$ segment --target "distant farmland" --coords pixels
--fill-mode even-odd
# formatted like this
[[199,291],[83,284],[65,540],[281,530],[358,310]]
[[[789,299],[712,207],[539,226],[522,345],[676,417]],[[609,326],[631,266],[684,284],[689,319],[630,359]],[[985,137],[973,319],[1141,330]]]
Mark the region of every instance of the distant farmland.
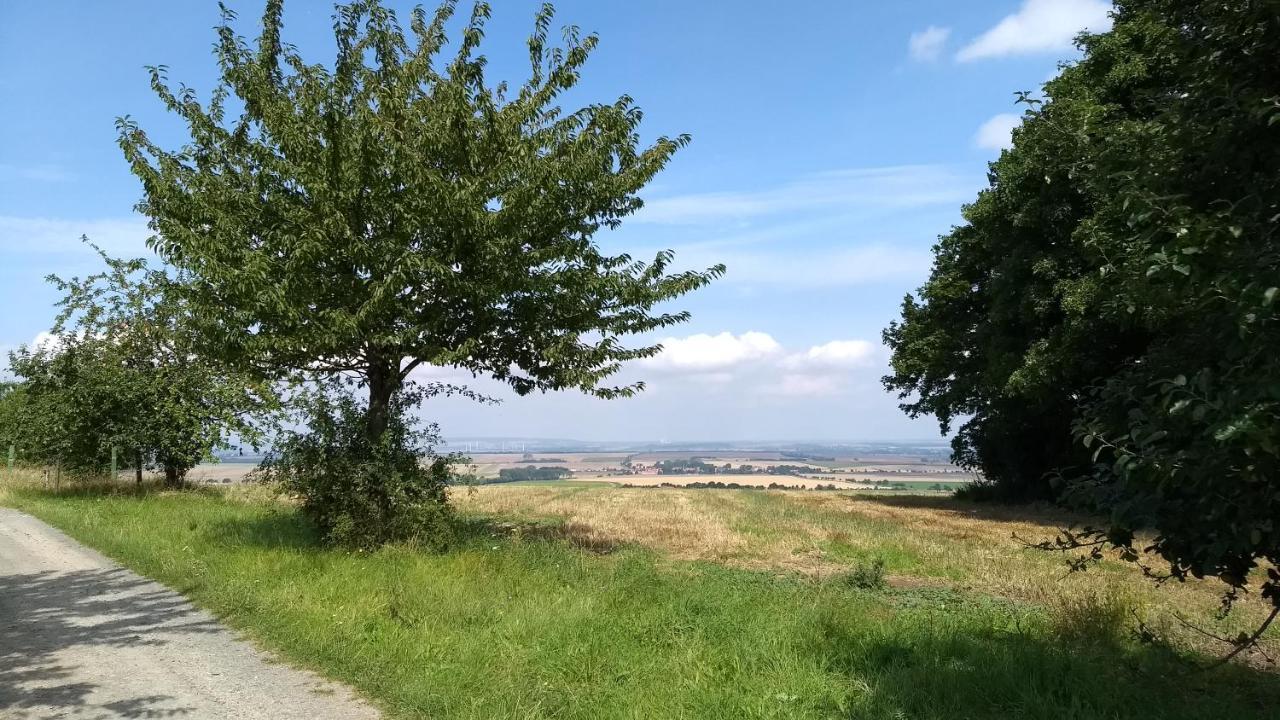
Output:
[[[683,451],[620,453],[529,453],[475,454],[469,467],[474,476],[482,482],[495,480],[505,469],[533,467],[564,467],[572,472],[571,481],[601,482],[644,487],[667,485],[682,486],[712,482],[751,487],[766,487],[772,484],[795,488],[834,487],[841,489],[951,489],[971,480],[968,474],[951,464],[908,455],[875,455],[811,457],[800,453],[765,451]],[[711,467],[715,470],[673,472],[668,465],[694,461]]]

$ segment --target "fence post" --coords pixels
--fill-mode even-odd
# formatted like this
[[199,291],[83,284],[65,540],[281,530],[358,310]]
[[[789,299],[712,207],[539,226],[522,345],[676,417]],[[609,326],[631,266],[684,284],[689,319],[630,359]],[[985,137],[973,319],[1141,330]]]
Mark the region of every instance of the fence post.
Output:
[[110,477],[113,482],[117,479],[118,473],[118,449],[116,446],[112,446],[111,451],[111,468]]

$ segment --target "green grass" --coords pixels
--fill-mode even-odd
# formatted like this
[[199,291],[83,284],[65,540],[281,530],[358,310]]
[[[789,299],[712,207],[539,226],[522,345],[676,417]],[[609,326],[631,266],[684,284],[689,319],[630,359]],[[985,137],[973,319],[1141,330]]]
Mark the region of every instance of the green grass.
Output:
[[351,684],[395,718],[790,718],[1259,718],[1280,705],[1278,676],[1237,666],[1198,674],[1168,650],[1136,644],[1126,636],[1117,613],[1086,606],[1078,617],[1057,615],[1033,606],[942,589],[861,591],[844,583],[677,561],[634,547],[599,555],[533,532],[512,534],[474,519],[459,546],[438,556],[396,547],[365,555],[322,550],[294,511],[268,500],[243,500],[213,492],[144,495],[52,494],[14,489],[2,501],[32,513],[140,572],[176,588],[289,660]]

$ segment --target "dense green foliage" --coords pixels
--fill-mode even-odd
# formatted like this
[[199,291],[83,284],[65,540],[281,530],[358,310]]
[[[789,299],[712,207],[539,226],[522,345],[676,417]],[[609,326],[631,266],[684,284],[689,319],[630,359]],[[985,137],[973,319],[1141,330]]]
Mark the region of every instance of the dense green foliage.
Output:
[[21,440],[20,421],[22,408],[25,401],[24,395],[25,391],[20,383],[9,381],[1,381],[0,386],[0,452],[7,453],[9,446],[15,446]]
[[172,265],[191,275],[190,303],[210,348],[218,355],[277,377],[291,373],[355,373],[368,388],[367,430],[374,439],[386,428],[391,397],[420,363],[457,367],[503,380],[520,393],[574,387],[602,397],[629,396],[643,385],[605,385],[623,361],[654,355],[659,346],[623,347],[621,337],[684,322],[687,312],[657,312],[654,307],[702,286],[724,270],[668,273],[669,251],[647,263],[602,253],[592,238],[600,228],[613,228],[642,205],[637,193],[689,139],[661,137],[646,149],[639,146],[640,111],[628,97],[567,112],[555,104],[575,84],[598,38],[567,28],[563,47],[547,45],[553,9],[540,10],[529,42],[530,78],[517,88],[485,81],[485,58],[477,53],[491,8],[477,2],[451,57],[439,60],[455,2],[445,2],[433,15],[414,9],[407,38],[393,11],[372,0],[337,6],[334,29],[338,53],[331,67],[307,63],[282,37],[282,2],[268,0],[256,48],[234,34],[227,11],[214,49],[222,81],[204,105],[188,87],[170,88],[163,68],[152,69],[152,86],[168,109],[185,120],[191,141],[179,150],[164,150],[128,117],[119,122],[119,141],[146,194],[139,207],[156,232],[151,246]]
[[750,474],[803,476],[814,469],[810,466],[785,464],[765,465],[739,464],[737,467],[727,462],[720,465],[709,463],[697,458],[687,459],[662,459],[653,464],[660,474],[667,475],[690,474],[706,475],[723,474],[745,475]]
[[435,454],[434,447],[438,440],[435,427],[420,428],[411,411],[430,390],[412,386],[394,396],[388,413],[389,427],[375,442],[365,432],[366,403],[353,397],[341,383],[329,383],[302,393],[293,403],[303,430],[280,433],[260,470],[264,478],[301,498],[302,513],[314,523],[325,543],[352,549],[371,549],[388,542],[406,542],[436,548],[447,543],[452,532],[452,516],[446,504],[446,488],[453,477],[452,468],[459,456]]
[[0,402],[0,438],[16,443],[23,460],[57,467],[78,474],[99,474],[109,469],[113,447],[118,453],[118,468],[162,470],[169,485],[180,485],[187,471],[233,437],[250,442],[259,435],[249,416],[271,409],[275,397],[269,387],[222,368],[195,354],[184,302],[173,290],[176,282],[161,271],[149,269],[143,260],[117,260],[100,253],[107,270],[84,278],[49,278],[65,295],[49,341],[35,347],[21,347],[10,355],[9,366],[21,383]]
[[503,468],[499,470],[499,475],[495,482],[547,481],[562,479],[573,475],[569,468],[553,466],[536,466],[530,465],[525,467],[515,468]]
[[[1280,62],[1280,4],[1274,0],[1229,3],[1170,0],[1120,0],[1111,32],[1081,38],[1085,56],[1046,85],[1044,103],[1024,98],[1030,107],[1010,149],[990,167],[991,186],[965,209],[965,224],[940,240],[932,278],[884,335],[895,354],[886,386],[903,393],[912,414],[936,414],[944,425],[966,417],[955,441],[956,461],[983,472],[997,494],[1008,498],[1063,495],[1107,514],[1108,526],[1076,539],[1119,546],[1135,559],[1134,530],[1152,527],[1158,534],[1150,549],[1164,557],[1174,577],[1218,575],[1236,591],[1261,560],[1280,560],[1280,270]],[[1272,568],[1261,592],[1280,608],[1280,576]]]
[[[1280,702],[1280,690],[1272,673],[1231,666],[1214,673],[1189,673],[1176,655],[1136,643],[1124,629],[1124,611],[1062,613],[938,587],[892,590],[856,589],[842,576],[823,581],[673,561],[633,547],[599,555],[547,537],[533,528],[511,533],[479,521],[445,553],[420,553],[396,546],[361,555],[318,547],[313,528],[290,509],[202,492],[184,495],[54,497],[31,492],[8,499],[146,575],[169,584],[293,662],[349,683],[395,718],[785,718],[1039,720],[1149,717],[1167,720],[1262,718]],[[769,518],[784,514],[779,496],[751,493]]]

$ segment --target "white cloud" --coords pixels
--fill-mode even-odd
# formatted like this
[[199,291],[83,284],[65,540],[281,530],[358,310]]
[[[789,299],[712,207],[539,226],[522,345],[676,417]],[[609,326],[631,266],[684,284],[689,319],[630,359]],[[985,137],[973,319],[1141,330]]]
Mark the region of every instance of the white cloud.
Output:
[[[884,368],[884,346],[862,339],[836,340],[789,351],[767,332],[749,331],[738,334],[726,331],[717,334],[701,333],[661,339],[663,349],[657,356],[631,363],[608,381],[613,384],[625,384],[641,380],[647,384],[643,397],[671,397],[716,396],[719,402],[750,402],[782,397],[836,396],[853,392],[860,386],[875,385]],[[475,391],[516,402],[502,382],[486,377],[474,377],[466,370],[424,365],[414,369],[409,378],[419,382],[443,382],[468,386]]]
[[979,59],[1031,53],[1067,50],[1071,48],[1074,37],[1084,29],[1096,32],[1108,30],[1112,24],[1108,14],[1112,4],[1103,0],[1025,0],[1020,8],[962,48],[956,55],[957,61],[965,62]]
[[794,354],[786,358],[784,366],[794,368],[845,368],[869,366],[875,358],[877,346],[866,340],[836,340],[809,348],[806,352]]
[[[25,344],[26,349],[34,352],[47,351],[59,351],[63,343],[60,337],[48,331],[41,331],[29,342]],[[0,380],[11,380],[15,379],[9,364],[9,354],[16,351],[24,345],[5,344],[0,346]]]
[[723,332],[717,335],[697,334],[682,338],[666,338],[662,340],[663,351],[655,357],[644,360],[643,364],[653,368],[679,371],[708,372],[730,368],[746,362],[760,360],[775,355],[781,351],[781,346],[767,333],[750,331],[736,336],[728,332]]
[[758,191],[697,193],[647,199],[645,206],[632,220],[636,223],[691,225],[738,224],[757,218],[787,212],[812,211],[824,208],[860,208],[903,209],[934,205],[948,205],[966,201],[972,194],[972,179],[948,167],[936,165],[910,165],[870,168],[858,168],[817,173],[778,187]]
[[974,139],[975,145],[981,148],[991,150],[1002,150],[1012,147],[1012,131],[1021,124],[1021,117],[1011,113],[1003,113],[994,116],[983,123],[976,132]]
[[640,369],[661,370],[664,376],[655,379],[654,390],[675,382],[682,392],[707,391],[729,388],[739,397],[797,397],[830,396],[848,393],[858,380],[865,383],[881,373],[881,346],[866,340],[835,340],[788,353],[774,338],[765,333],[750,330],[740,335],[724,332],[717,335],[701,334],[663,340],[664,351],[657,356],[640,363]]
[[[59,351],[62,346],[62,338],[48,331],[42,331],[36,335],[28,347],[34,351]],[[80,333],[77,337],[81,338],[85,337],[85,333]],[[97,335],[92,336],[97,338]]]
[[144,219],[140,217],[91,219],[79,220],[51,218],[0,216],[0,252],[78,252],[86,250],[80,238],[84,236],[111,254],[142,254],[147,252],[145,241],[151,234]]
[[912,33],[908,42],[909,55],[912,60],[918,62],[929,62],[936,61],[941,54],[951,33],[951,28],[930,26],[922,31]]

